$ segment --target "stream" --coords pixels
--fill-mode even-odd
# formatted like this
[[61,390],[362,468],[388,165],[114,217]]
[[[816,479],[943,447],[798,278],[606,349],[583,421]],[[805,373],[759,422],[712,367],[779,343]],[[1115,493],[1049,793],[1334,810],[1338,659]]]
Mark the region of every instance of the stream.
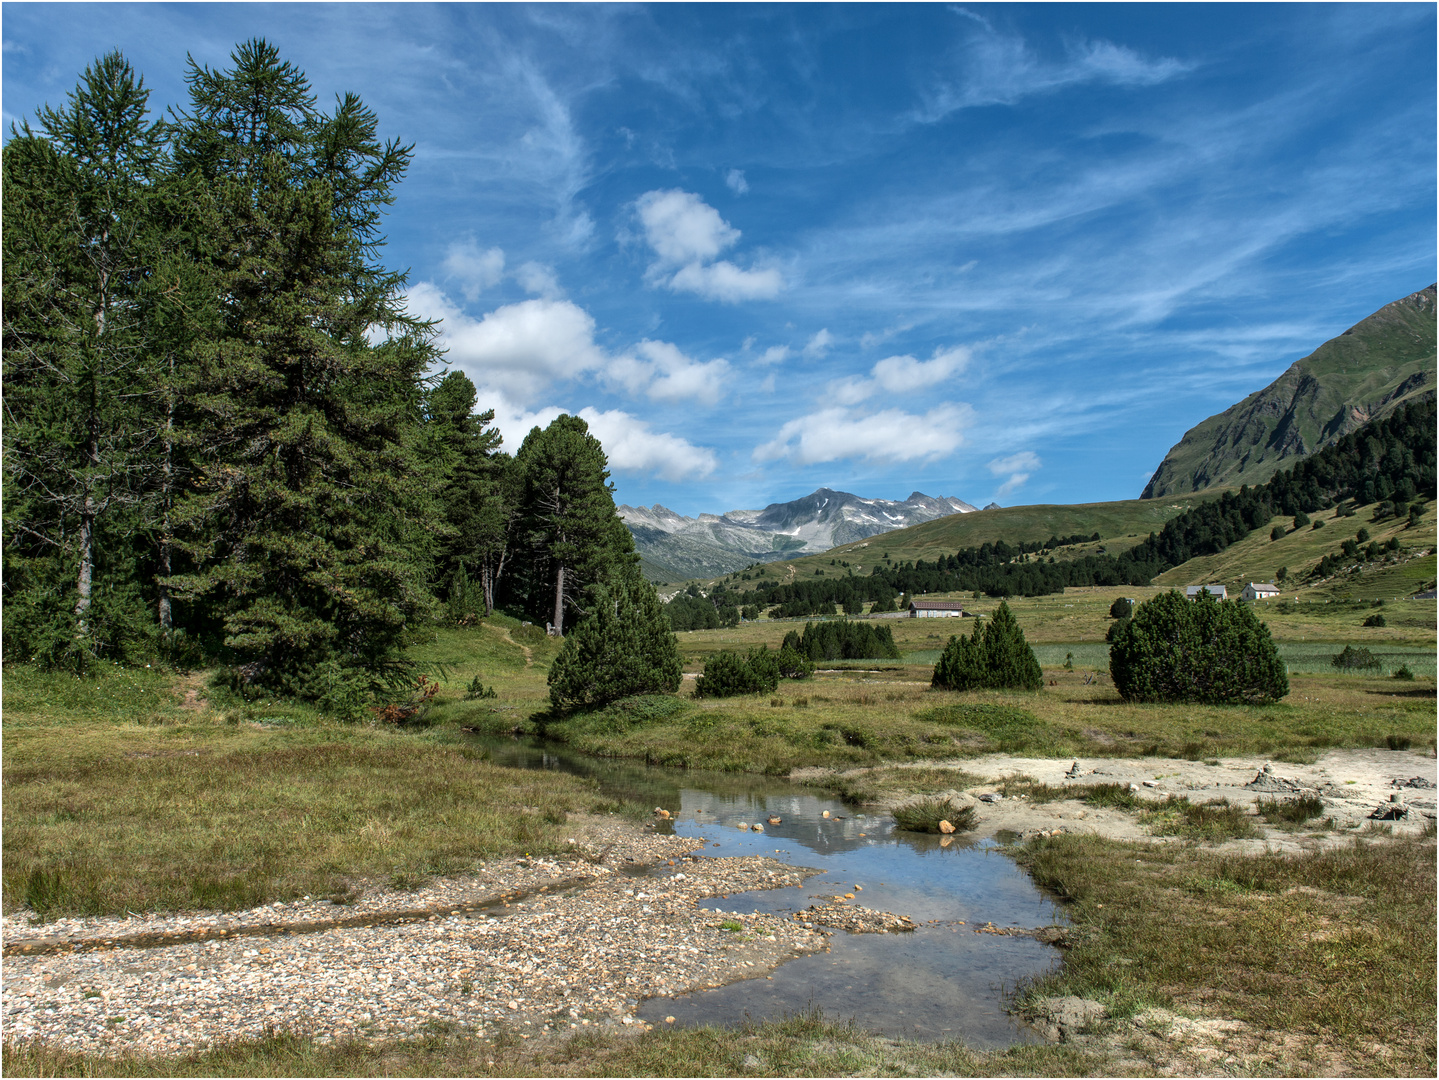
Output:
[[[715,857],[762,856],[821,871],[799,887],[742,893],[703,900],[701,906],[717,912],[790,914],[852,892],[856,905],[907,916],[917,924],[914,933],[858,934],[834,931],[830,951],[785,962],[768,978],[746,980],[718,989],[644,1000],[637,1015],[657,1025],[672,1015],[678,1025],[736,1025],[747,1019],[768,1020],[817,1006],[831,1022],[853,1019],[860,1028],[920,1042],[961,1038],[979,1050],[1042,1040],[1004,1010],[1004,994],[1025,978],[1051,971],[1059,962],[1059,950],[1026,937],[974,932],[980,926],[1033,928],[1064,922],[1061,911],[994,842],[916,833],[897,830],[888,815],[862,813],[822,791],[775,778],[650,767],[632,762],[592,758],[535,739],[477,738],[497,765],[568,772],[597,780],[604,794],[678,812],[672,822],[658,822],[656,828],[710,841],[695,855]],[[738,828],[763,822],[763,834]]]

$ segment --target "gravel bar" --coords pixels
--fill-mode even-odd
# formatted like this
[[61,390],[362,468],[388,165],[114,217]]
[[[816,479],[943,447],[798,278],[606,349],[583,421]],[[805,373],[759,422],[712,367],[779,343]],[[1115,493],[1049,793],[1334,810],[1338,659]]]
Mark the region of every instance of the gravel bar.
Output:
[[34,926],[23,910],[3,919],[4,960],[0,1018],[6,1039],[39,1039],[58,1047],[102,1054],[171,1054],[283,1030],[327,1041],[343,1038],[393,1038],[440,1029],[488,1038],[506,1030],[528,1039],[590,1026],[643,1029],[633,1013],[645,997],[677,994],[766,975],[787,958],[826,950],[829,931],[772,915],[704,910],[698,900],[752,890],[799,886],[813,872],[762,857],[701,859],[691,853],[705,841],[643,832],[624,823],[589,818],[568,857],[509,859],[482,864],[474,873],[404,893],[360,882],[350,902],[300,901],[240,912],[57,920]]

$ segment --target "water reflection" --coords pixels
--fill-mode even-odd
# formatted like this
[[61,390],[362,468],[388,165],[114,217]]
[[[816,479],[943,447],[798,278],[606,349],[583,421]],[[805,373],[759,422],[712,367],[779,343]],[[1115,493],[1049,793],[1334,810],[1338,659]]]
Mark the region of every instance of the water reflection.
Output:
[[856,895],[855,903],[908,916],[920,926],[913,934],[857,935],[835,932],[828,953],[788,961],[767,978],[751,979],[715,990],[644,1002],[638,1014],[654,1023],[672,1015],[678,1023],[736,1023],[746,1018],[775,1018],[816,1004],[831,1019],[853,1018],[864,1028],[925,1041],[961,1036],[977,1047],[998,1046],[1036,1038],[1003,1010],[1003,991],[1057,963],[1057,951],[1032,939],[974,932],[979,925],[1038,927],[1062,920],[1054,905],[992,841],[896,831],[891,818],[855,810],[832,796],[776,778],[665,769],[588,757],[532,740],[484,739],[496,764],[569,772],[594,779],[607,795],[670,809],[676,818],[657,827],[712,842],[697,854],[709,857],[760,855],[821,870],[800,888],[755,891],[701,902],[715,911],[762,912],[789,917],[848,892]]

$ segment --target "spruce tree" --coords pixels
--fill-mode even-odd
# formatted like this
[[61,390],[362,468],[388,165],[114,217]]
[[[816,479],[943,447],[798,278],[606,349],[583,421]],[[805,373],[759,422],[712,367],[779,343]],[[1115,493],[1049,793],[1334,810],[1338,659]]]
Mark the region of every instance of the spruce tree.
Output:
[[982,626],[977,623],[969,639],[959,635],[951,638],[935,667],[932,677],[932,687],[955,690],[987,689],[1014,689],[1037,690],[1044,684],[1039,664],[1006,603],[1001,602],[992,617]]
[[681,683],[682,667],[677,644],[655,590],[632,565],[620,568],[609,583],[593,586],[588,594],[588,613],[568,635],[549,673],[550,698],[555,707],[593,706],[640,694],[674,693]]

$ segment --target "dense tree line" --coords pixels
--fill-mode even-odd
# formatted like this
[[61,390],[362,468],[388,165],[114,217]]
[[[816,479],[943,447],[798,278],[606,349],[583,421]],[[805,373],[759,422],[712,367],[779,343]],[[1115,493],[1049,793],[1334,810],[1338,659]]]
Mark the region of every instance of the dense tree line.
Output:
[[900,653],[894,642],[891,627],[887,625],[843,620],[807,623],[802,632],[792,630],[783,638],[782,649],[791,649],[810,660],[867,659],[899,659]]
[[588,589],[635,565],[632,541],[615,513],[603,450],[576,416],[531,432],[513,458],[501,452],[492,412],[475,415],[475,387],[459,372],[438,377],[434,326],[412,317],[403,305],[404,278],[379,263],[381,219],[409,165],[412,147],[379,140],[377,117],[353,94],[320,109],[305,77],[264,40],[239,45],[225,71],[189,63],[187,102],[154,119],[144,82],[118,52],[93,63],[63,107],[42,109],[14,128],[4,151],[4,657],[84,670],[96,662],[165,654],[226,664],[238,685],[350,704],[411,675],[403,648],[445,601],[456,618],[500,606],[561,629],[585,608]]

